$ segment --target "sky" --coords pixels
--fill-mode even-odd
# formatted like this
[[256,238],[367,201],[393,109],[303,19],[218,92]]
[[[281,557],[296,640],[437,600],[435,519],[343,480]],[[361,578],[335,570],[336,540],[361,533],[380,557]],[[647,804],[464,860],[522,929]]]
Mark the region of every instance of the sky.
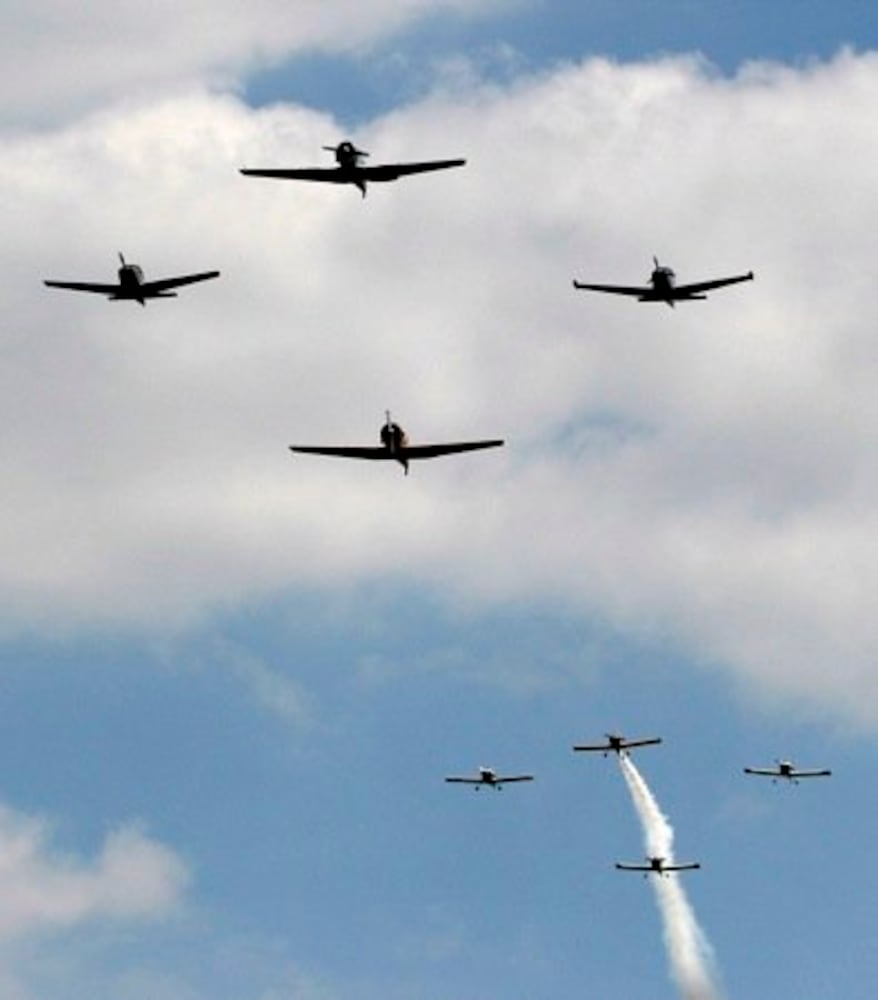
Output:
[[[143,6],[9,2],[0,14],[2,266],[0,612],[0,991],[10,1000],[485,1000],[614,995],[636,1000],[679,996],[650,885],[613,867],[645,855],[642,832],[616,761],[570,751],[611,731],[664,738],[635,761],[672,828],[677,857],[702,862],[683,882],[728,1000],[871,998],[876,977],[873,777],[878,760],[877,530],[874,250],[878,17],[858,1],[719,4],[510,0],[213,1]],[[465,156],[463,169],[356,189],[242,178],[238,168],[330,164],[321,147],[349,137],[377,162]],[[387,409],[416,442],[502,436],[504,448],[400,468],[290,454],[289,444],[372,444]],[[43,279],[112,281],[120,251],[152,278],[217,268],[222,277],[145,306],[42,287]],[[754,271],[756,279],[675,308],[573,290],[572,280],[636,284],[648,278],[654,255],[683,281]],[[788,787],[741,773],[781,758],[833,770],[832,778]],[[483,766],[535,774],[535,782],[477,794],[442,780]]]

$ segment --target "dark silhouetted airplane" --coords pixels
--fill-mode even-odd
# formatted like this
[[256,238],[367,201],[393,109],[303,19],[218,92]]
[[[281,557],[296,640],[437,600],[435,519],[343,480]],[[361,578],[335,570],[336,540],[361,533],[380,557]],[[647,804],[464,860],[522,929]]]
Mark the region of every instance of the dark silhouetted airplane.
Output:
[[289,179],[355,185],[365,198],[367,182],[390,182],[407,175],[435,171],[465,165],[465,159],[454,159],[419,162],[397,163],[366,166],[361,163],[362,159],[369,156],[367,152],[357,149],[351,141],[342,141],[338,145],[322,147],[335,155],[337,166],[333,168],[310,167],[304,168],[279,168],[259,169],[243,168],[239,171],[246,176],[281,179]]
[[602,752],[605,757],[610,751],[620,754],[636,747],[659,744],[662,742],[661,738],[628,739],[619,734],[606,733],[608,743],[602,744],[580,745],[573,745],[573,751],[596,752]]
[[126,263],[124,257],[120,251],[119,256],[121,266],[118,271],[119,284],[109,284],[45,280],[44,284],[50,287],[104,294],[112,300],[132,300],[144,305],[147,299],[170,297],[176,297],[176,292],[170,290],[178,287],[219,277],[220,271],[211,271],[144,282],[142,269],[138,265]]
[[644,877],[649,874],[656,874],[660,876],[666,876],[671,872],[700,869],[700,863],[696,862],[678,864],[673,862],[667,863],[663,857],[647,857],[647,864],[616,863],[615,867],[620,870],[644,872]]
[[380,431],[380,446],[305,446],[291,445],[290,450],[297,453],[313,454],[371,460],[394,460],[400,463],[408,475],[408,465],[411,460],[426,459],[454,453],[485,449],[501,446],[505,443],[500,439],[417,445],[410,444],[407,436],[400,426],[391,420],[391,414],[387,411],[386,420]]
[[642,302],[662,301],[673,307],[675,302],[706,299],[704,292],[737,283],[754,279],[752,270],[747,274],[681,285],[677,285],[674,271],[669,267],[660,265],[656,257],[653,257],[654,269],[650,277],[650,284],[646,286],[629,286],[583,283],[574,279],[573,284],[576,289],[597,291],[635,297]]

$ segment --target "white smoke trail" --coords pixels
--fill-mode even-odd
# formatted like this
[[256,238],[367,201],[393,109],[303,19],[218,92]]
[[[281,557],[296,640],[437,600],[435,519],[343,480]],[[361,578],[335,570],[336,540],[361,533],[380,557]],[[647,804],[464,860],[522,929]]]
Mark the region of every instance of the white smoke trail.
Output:
[[[715,981],[715,969],[712,950],[696,919],[681,883],[672,873],[669,877],[651,876],[664,926],[664,936],[673,977],[685,1000],[720,1000],[722,994]],[[624,753],[619,755],[619,762],[643,828],[648,857],[662,857],[668,862],[673,861],[673,830],[643,778],[630,759]]]

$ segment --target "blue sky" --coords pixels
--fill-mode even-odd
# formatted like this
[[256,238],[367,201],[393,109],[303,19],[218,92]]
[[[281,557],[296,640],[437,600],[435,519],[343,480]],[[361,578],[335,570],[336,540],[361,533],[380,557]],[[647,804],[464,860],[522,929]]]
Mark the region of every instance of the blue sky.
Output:
[[[246,83],[247,100],[257,105],[290,98],[330,112],[352,127],[392,108],[401,100],[419,96],[431,83],[425,68],[443,59],[466,56],[503,81],[522,71],[536,72],[564,61],[577,62],[593,54],[625,61],[679,53],[699,52],[723,73],[734,73],[742,63],[757,59],[797,62],[829,58],[843,45],[862,50],[873,48],[878,40],[878,24],[869,6],[852,2],[829,6],[816,0],[765,4],[750,0],[711,4],[678,0],[657,4],[644,0],[621,3],[599,1],[585,5],[574,0],[537,0],[510,4],[497,15],[475,18],[436,15],[406,32],[355,55],[316,51],[297,55],[281,65],[253,75]],[[496,51],[502,46],[515,55],[512,65]]]
[[[675,828],[677,856],[704,864],[684,882],[730,1000],[870,997],[876,976],[873,778],[878,697],[872,678],[875,484],[870,206],[878,207],[867,122],[878,80],[872,54],[878,20],[862,3],[520,3],[476,9],[429,3],[403,24],[378,1],[365,15],[336,3],[340,23],[271,18],[272,9],[180,24],[181,45],[156,42],[152,59],[120,59],[87,17],[43,28],[16,11],[11,26],[57,74],[12,100],[0,134],[6,154],[4,493],[1,733],[0,986],[13,999],[341,1000],[676,995],[650,885],[612,866],[644,855],[642,833],[615,761],[569,750],[610,730],[665,738],[635,758]],[[380,156],[468,155],[461,173],[356,194],[241,181],[242,163],[312,162],[345,131]],[[417,437],[505,434],[505,452],[400,471],[289,457],[290,440],[371,439],[387,405]],[[675,312],[572,294],[570,276],[641,281],[655,252],[686,274],[755,268],[758,281]],[[221,266],[221,283],[142,310],[43,292],[41,277],[108,277],[119,247],[153,274]],[[475,795],[441,779],[483,765],[534,772],[535,784]],[[835,771],[831,780],[780,788],[741,773],[782,756]],[[780,64],[748,80],[739,66],[763,58]],[[108,847],[119,830],[131,838],[121,860]],[[107,27],[125,41],[132,8]]]

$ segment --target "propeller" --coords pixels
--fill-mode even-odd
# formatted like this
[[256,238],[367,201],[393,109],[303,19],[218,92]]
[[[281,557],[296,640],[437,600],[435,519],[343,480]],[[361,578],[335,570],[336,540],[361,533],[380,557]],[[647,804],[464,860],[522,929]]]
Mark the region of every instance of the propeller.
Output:
[[345,140],[334,146],[324,145],[322,148],[327,151],[334,153],[337,160],[341,161],[343,157],[351,157],[356,161],[357,159],[370,156],[368,152],[358,149],[350,140]]
[[119,259],[122,266],[125,267],[127,266],[123,253],[119,250],[118,255]]

